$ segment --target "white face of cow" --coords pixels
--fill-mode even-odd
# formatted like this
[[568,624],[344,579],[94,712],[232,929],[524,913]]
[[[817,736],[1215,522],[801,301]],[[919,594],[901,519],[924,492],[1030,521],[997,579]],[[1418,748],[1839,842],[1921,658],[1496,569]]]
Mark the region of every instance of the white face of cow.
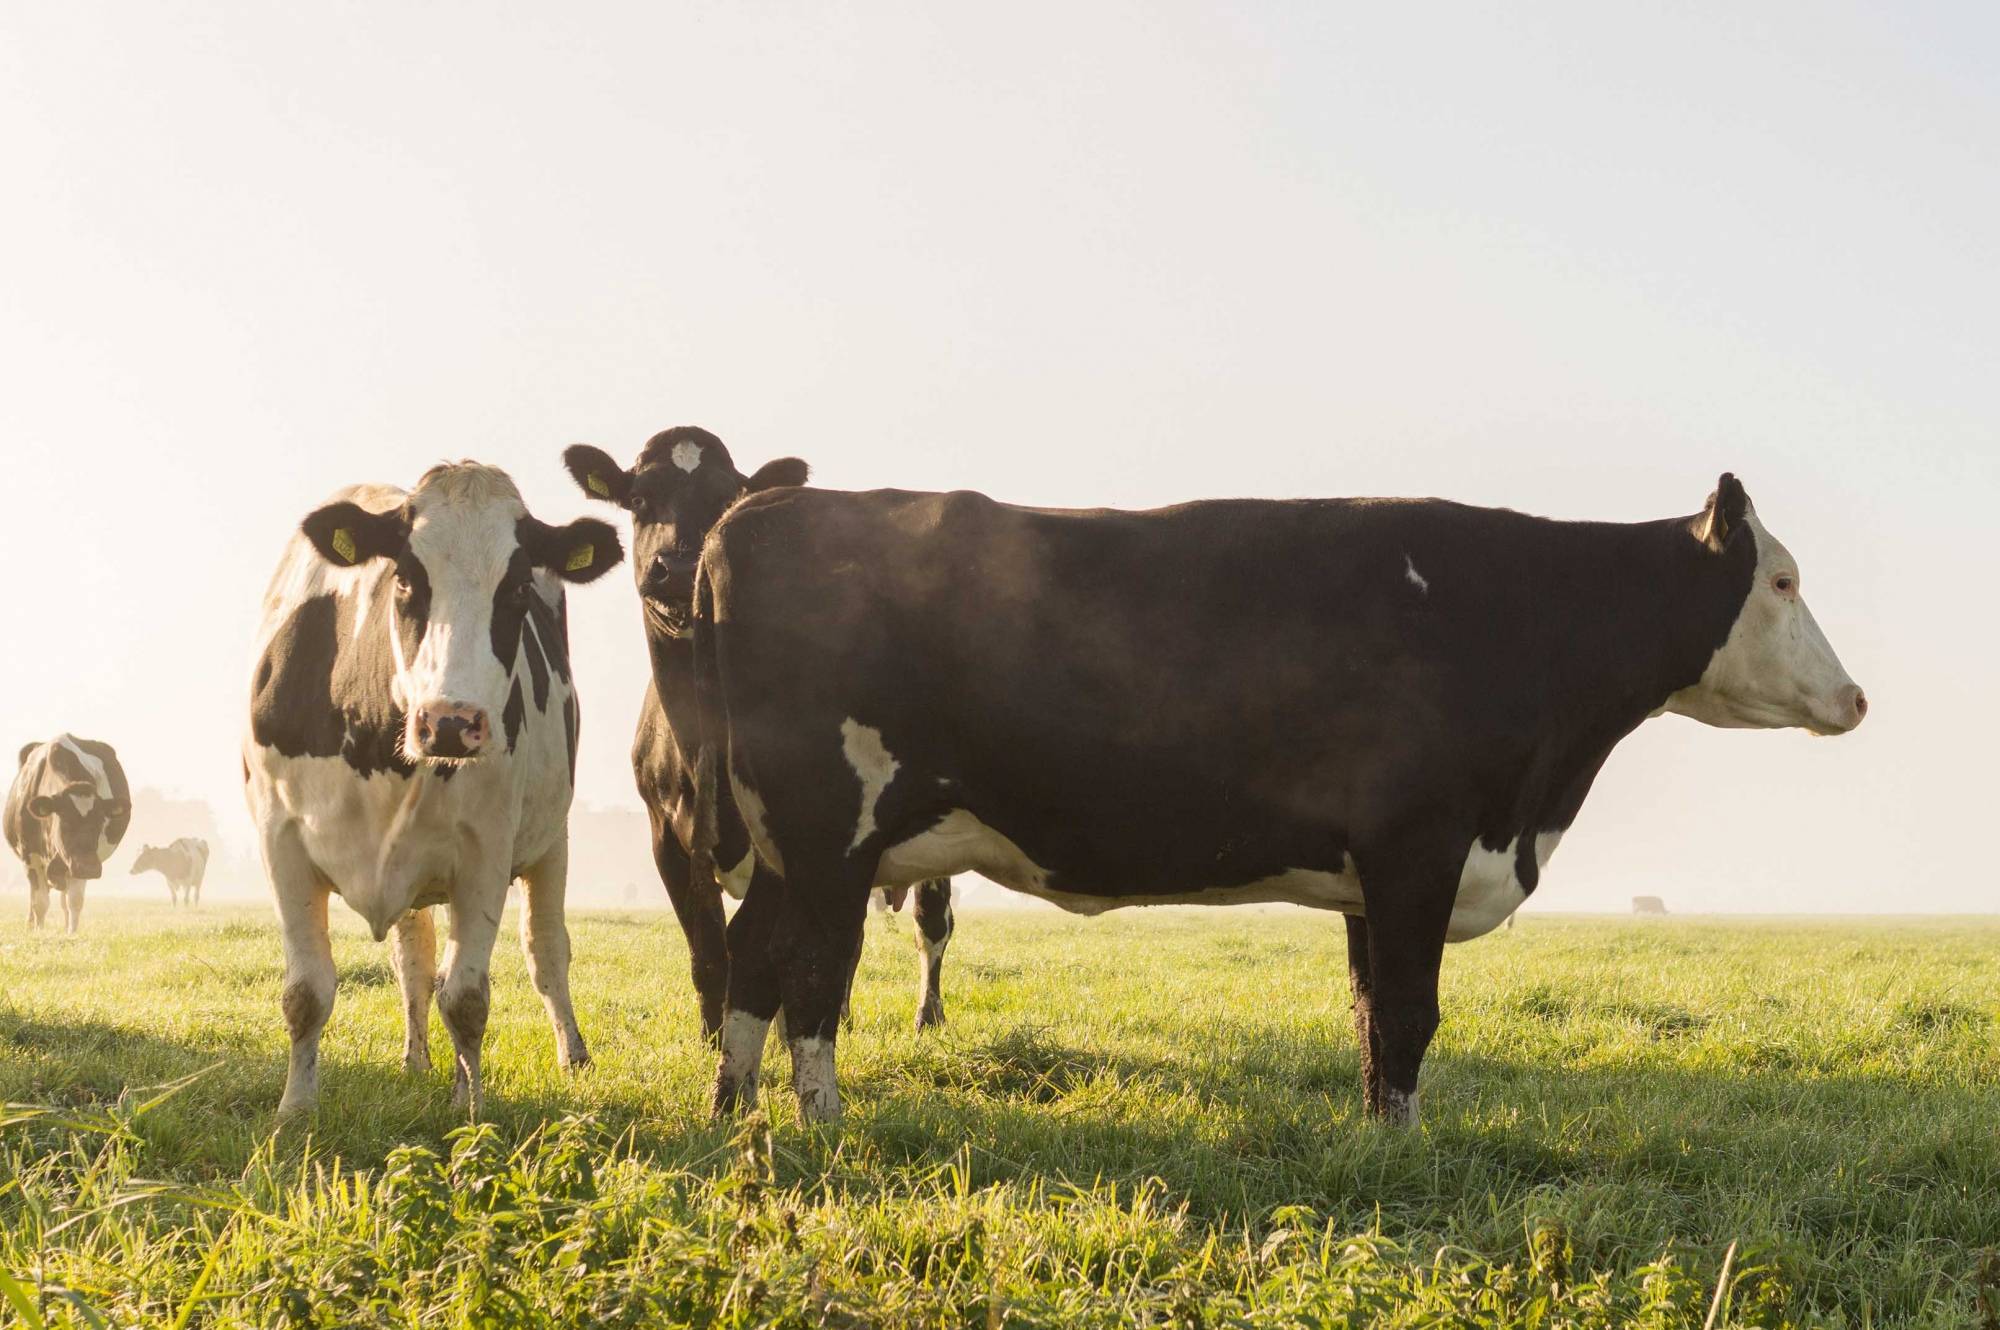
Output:
[[[1858,726],[1869,708],[1864,692],[1850,677],[1804,601],[1799,566],[1788,549],[1768,533],[1739,487],[1740,511],[1732,520],[1743,528],[1733,539],[1754,541],[1756,561],[1748,593],[1725,642],[1713,655],[1700,681],[1668,698],[1667,709],[1714,726],[1738,728],[1803,728],[1820,735],[1843,734]],[[1729,521],[1712,513],[1708,522]],[[1725,476],[1725,489],[1736,483]],[[1703,538],[1721,539],[1706,531]]]
[[380,558],[394,563],[390,611],[391,696],[406,715],[402,749],[411,757],[437,761],[471,761],[489,752],[508,694],[539,568],[572,582],[591,581],[621,561],[622,549],[610,525],[588,518],[554,529],[530,516],[510,478],[496,468],[462,462],[428,472],[399,510],[372,514],[347,501],[331,504],[308,517],[302,529],[324,559],[345,567]]

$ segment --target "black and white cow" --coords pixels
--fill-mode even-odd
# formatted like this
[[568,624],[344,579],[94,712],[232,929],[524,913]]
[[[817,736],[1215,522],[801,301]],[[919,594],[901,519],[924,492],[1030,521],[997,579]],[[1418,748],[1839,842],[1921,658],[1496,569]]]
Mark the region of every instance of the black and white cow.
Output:
[[181,837],[164,846],[142,846],[133,863],[132,872],[134,876],[149,871],[159,872],[166,881],[173,904],[197,904],[209,857],[209,846],[205,840],[195,837]]
[[588,1060],[568,992],[569,942],[564,918],[568,833],[580,717],[568,659],[564,582],[591,582],[624,556],[615,530],[594,518],[550,527],[529,514],[513,481],[498,468],[464,461],[431,469],[409,493],[387,486],[350,487],[303,520],[265,596],[244,754],[247,792],[282,924],[286,971],[282,1005],[293,1042],[281,1114],[311,1108],[317,1099],[319,1038],[334,1001],[336,980],[327,929],[328,892],[338,892],[382,940],[391,932],[406,1014],[405,1066],[428,1069],[428,1018],[437,960],[430,906],[449,906],[450,937],[436,996],[456,1051],[455,1099],[476,1109],[481,1095],[480,1052],[489,1004],[488,965],[511,881],[524,883],[521,939],[532,981],[545,1000],[563,1067]]
[[1035,510],[972,495],[784,490],[748,497],[715,526],[701,562],[694,632],[703,732],[699,850],[711,797],[732,796],[771,875],[758,875],[729,929],[731,974],[714,1106],[725,1113],[754,1095],[767,1025],[783,1006],[803,1115],[839,1116],[833,1053],[842,980],[871,888],[971,870],[1079,913],[1158,902],[1292,902],[1344,913],[1367,1108],[1397,1123],[1416,1121],[1418,1067],[1435,1029],[1442,948],[1496,928],[1527,898],[1614,746],[1647,718],[1670,710],[1718,726],[1850,731],[1867,707],[1801,598],[1796,561],[1762,526],[1742,486],[1728,474],[1700,514],[1641,524],[1565,522],[1435,500],[1216,501],[1145,512]]
[[4,831],[7,842],[26,867],[29,883],[29,923],[35,929],[44,923],[51,889],[62,892],[67,933],[78,931],[87,882],[98,879],[129,827],[132,805],[127,777],[111,745],[62,733],[50,741],[25,745],[19,752],[17,772],[5,806]]
[[[631,470],[621,467],[599,448],[579,444],[566,449],[563,462],[587,496],[621,507],[631,515],[633,555],[652,673],[631,752],[635,781],[650,816],[655,864],[686,937],[705,1035],[718,1038],[729,967],[720,891],[743,897],[755,866],[747,836],[726,791],[722,792],[714,861],[724,869],[718,879],[696,879],[691,873],[695,705],[688,625],[701,544],[722,514],[743,495],[805,484],[808,465],[796,458],[777,459],[744,477],[719,437],[699,427],[683,426],[662,431],[648,441]],[[915,916],[922,960],[918,1029],[942,1023],[941,963],[953,927],[949,883],[928,883],[917,894]]]

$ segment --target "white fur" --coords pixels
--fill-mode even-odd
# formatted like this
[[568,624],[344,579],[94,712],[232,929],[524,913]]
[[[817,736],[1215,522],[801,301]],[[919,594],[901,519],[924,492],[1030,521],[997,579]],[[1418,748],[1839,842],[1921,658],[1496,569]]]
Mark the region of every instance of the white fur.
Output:
[[841,1103],[835,1073],[835,1048],[831,1041],[815,1037],[800,1037],[788,1040],[793,1062],[794,1089],[798,1099],[802,1119],[808,1123],[837,1123],[842,1116]]
[[754,1104],[767,1034],[771,1023],[744,1012],[732,1009],[725,1014],[721,1035],[721,1056],[717,1082],[740,1093],[746,1105]]
[[1420,593],[1428,595],[1429,583],[1418,571],[1411,556],[1406,553],[1406,580],[1418,589]]
[[693,473],[701,465],[703,454],[702,446],[696,442],[684,441],[674,445],[671,456],[674,465],[686,472]]
[[876,829],[876,809],[882,795],[901,766],[884,747],[880,730],[848,718],[842,724],[843,755],[861,783],[860,809],[853,838],[849,847],[850,852],[859,848]]
[[739,901],[745,898],[756,860],[755,851],[746,853],[738,864],[726,871],[719,873],[719,884],[724,892]]

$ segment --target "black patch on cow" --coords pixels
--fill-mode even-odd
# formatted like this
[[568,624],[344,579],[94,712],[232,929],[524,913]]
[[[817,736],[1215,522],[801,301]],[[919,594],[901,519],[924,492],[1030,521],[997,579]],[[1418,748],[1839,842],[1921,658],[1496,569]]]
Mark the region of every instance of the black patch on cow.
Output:
[[396,632],[399,638],[404,661],[413,661],[427,631],[432,593],[427,571],[419,559],[406,551],[396,562],[392,591]]
[[525,717],[525,710],[519,677],[512,680],[509,698],[503,712],[503,723],[509,752],[514,751],[517,737]]
[[531,623],[522,633],[522,648],[527,660],[532,682],[535,704],[537,711],[546,711],[548,697],[549,669],[539,644],[540,632]]
[[[364,778],[381,770],[409,776],[418,766],[400,751],[406,716],[390,695],[395,663],[389,643],[390,615],[371,614],[358,640],[353,631],[354,603],[329,591],[301,601],[273,635],[255,671],[251,704],[252,741],[288,757],[339,757]],[[413,584],[410,596],[428,601],[428,580],[419,588]],[[436,775],[449,780],[456,767],[440,764]],[[377,604],[388,572],[377,573]],[[400,621],[394,631],[406,632]]]
[[533,584],[533,566],[526,550],[517,546],[494,593],[491,618],[491,643],[496,658],[510,670],[515,666],[520,642],[522,625],[534,602],[539,600]]
[[572,680],[568,653],[566,595],[558,587],[555,603],[551,604],[538,594],[531,597],[526,608],[534,624],[535,636],[553,672],[567,684]]
[[572,786],[574,786],[580,726],[580,707],[574,692],[566,695],[564,703],[564,722],[568,761]]

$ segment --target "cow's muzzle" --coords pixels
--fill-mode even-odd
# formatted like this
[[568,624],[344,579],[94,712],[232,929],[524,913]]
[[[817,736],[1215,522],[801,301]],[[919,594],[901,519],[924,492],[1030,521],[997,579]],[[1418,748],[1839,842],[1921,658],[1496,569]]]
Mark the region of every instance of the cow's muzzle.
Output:
[[412,732],[418,756],[429,759],[466,760],[480,756],[488,741],[490,730],[487,712],[483,708],[451,703],[420,705],[413,719]]

